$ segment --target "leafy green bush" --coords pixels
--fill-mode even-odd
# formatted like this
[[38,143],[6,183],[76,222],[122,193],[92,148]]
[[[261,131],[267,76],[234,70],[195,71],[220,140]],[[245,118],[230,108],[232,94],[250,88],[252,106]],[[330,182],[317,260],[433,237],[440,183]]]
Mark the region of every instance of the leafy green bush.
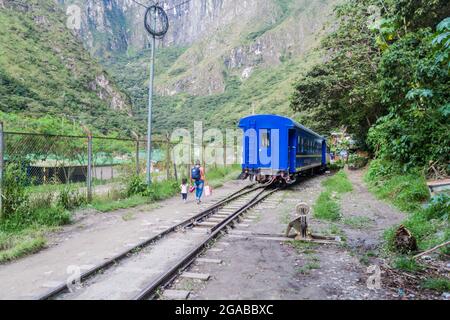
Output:
[[381,160],[373,160],[365,177],[365,179],[374,193],[375,193],[378,198],[390,201],[401,210],[411,212],[420,208],[425,201],[429,199],[429,191],[425,179],[422,174],[415,172],[403,174],[396,174],[393,165]]
[[81,193],[78,189],[74,189],[68,186],[66,186],[59,192],[57,201],[58,205],[67,210],[72,210],[87,204],[87,200],[86,196]]
[[144,180],[141,176],[133,176],[129,181],[126,189],[126,193],[128,197],[139,195],[146,197],[151,201],[156,201],[165,199],[174,195],[179,189],[179,183],[175,181],[171,180],[159,182],[160,181],[153,181],[149,188]]
[[329,169],[333,171],[337,171],[343,169],[345,166],[345,164],[343,160],[340,160],[336,161],[334,163],[330,163],[328,166]]
[[425,217],[429,220],[434,219],[441,219],[447,221],[449,220],[450,210],[450,195],[445,193],[441,193],[432,197],[426,208],[424,209],[424,213]]
[[0,230],[12,232],[18,232],[31,227],[48,226],[58,226],[70,222],[70,215],[62,205],[53,203],[53,194],[40,194],[32,198],[27,190],[28,181],[24,170],[19,165],[11,164],[6,167],[3,185],[3,200],[4,206],[3,219],[0,220]]
[[348,164],[350,169],[359,169],[363,168],[368,164],[369,160],[367,157],[363,157],[358,155],[359,154],[353,154],[349,156]]
[[383,179],[390,177],[391,175],[399,173],[398,166],[391,162],[381,159],[376,159],[371,161],[365,177],[366,182],[372,183],[376,183]]
[[143,194],[147,189],[147,185],[144,180],[143,177],[137,175],[133,175],[128,181],[126,189],[126,193],[128,197],[135,195]]
[[3,179],[3,213],[6,219],[11,216],[16,212],[20,210],[28,203],[29,199],[29,195],[26,189],[27,182],[27,178],[24,170],[17,164],[10,164],[6,166]]
[[168,180],[170,181],[155,182],[141,194],[145,197],[148,197],[150,201],[157,201],[166,199],[172,196],[178,192],[180,190],[178,182],[172,180]]

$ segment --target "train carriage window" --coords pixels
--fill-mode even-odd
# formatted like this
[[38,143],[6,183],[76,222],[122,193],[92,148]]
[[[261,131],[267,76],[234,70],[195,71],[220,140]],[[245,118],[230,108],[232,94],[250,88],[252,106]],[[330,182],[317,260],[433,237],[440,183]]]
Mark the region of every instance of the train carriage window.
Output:
[[263,129],[265,130],[261,130],[261,147],[265,148],[269,148],[270,146],[270,130],[269,130]]

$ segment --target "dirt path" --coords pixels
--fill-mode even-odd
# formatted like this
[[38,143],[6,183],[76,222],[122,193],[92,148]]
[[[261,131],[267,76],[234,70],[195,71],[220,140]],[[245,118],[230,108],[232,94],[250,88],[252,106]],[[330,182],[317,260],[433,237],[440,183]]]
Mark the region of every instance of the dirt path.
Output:
[[191,196],[187,204],[182,203],[178,196],[156,204],[141,206],[136,208],[120,210],[109,213],[100,213],[93,211],[88,211],[78,215],[77,222],[64,228],[59,232],[50,236],[48,248],[38,253],[8,264],[0,265],[0,299],[33,299],[45,293],[68,279],[73,274],[69,267],[81,268],[81,272],[151,237],[199,212],[213,202],[235,191],[248,182],[234,181],[225,184],[222,188],[215,190],[214,195],[206,199],[202,206],[197,206]]
[[190,299],[350,299],[388,299],[392,298],[386,289],[370,290],[367,285],[368,276],[367,267],[378,263],[376,255],[384,229],[402,220],[402,214],[388,205],[378,200],[368,192],[362,180],[362,172],[348,172],[349,178],[353,184],[355,190],[342,198],[343,219],[339,224],[310,219],[310,226],[314,233],[342,236],[348,240],[341,245],[323,245],[293,244],[274,240],[263,240],[244,235],[250,233],[281,235],[285,232],[287,224],[293,215],[295,205],[301,201],[313,205],[322,189],[321,183],[327,176],[317,177],[300,183],[296,188],[278,193],[248,215],[257,217],[247,228],[239,227],[233,232],[216,243],[214,251],[208,251],[204,257],[220,259],[224,262],[220,266],[197,264],[192,267],[193,272],[206,273],[211,275],[211,281],[202,282],[184,279],[177,281],[173,288],[193,291]]

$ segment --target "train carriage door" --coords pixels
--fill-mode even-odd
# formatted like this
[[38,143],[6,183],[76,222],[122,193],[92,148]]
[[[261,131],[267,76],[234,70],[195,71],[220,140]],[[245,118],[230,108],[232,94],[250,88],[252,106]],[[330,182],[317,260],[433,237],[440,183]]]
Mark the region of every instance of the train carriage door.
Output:
[[259,132],[259,166],[262,168],[270,168],[271,166],[271,141],[272,139],[271,134],[271,130],[269,129],[260,129]]
[[327,157],[327,145],[326,140],[323,140],[322,145],[322,165],[325,166],[326,166],[328,162]]
[[288,132],[289,137],[288,152],[288,162],[289,172],[293,174],[296,170],[296,165],[297,145],[297,137],[296,130],[292,129],[289,129],[289,134]]
[[251,169],[257,168],[258,163],[257,154],[257,145],[258,139],[256,129],[256,123],[253,119],[249,124],[247,130],[244,135],[244,148],[245,152],[244,157],[244,162],[247,167]]

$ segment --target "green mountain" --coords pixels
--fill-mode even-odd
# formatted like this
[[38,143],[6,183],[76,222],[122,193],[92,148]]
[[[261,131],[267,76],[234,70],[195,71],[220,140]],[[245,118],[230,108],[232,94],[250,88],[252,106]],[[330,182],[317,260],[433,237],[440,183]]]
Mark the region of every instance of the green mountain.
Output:
[[[194,120],[204,120],[206,126],[225,127],[235,127],[238,119],[253,112],[266,112],[282,114],[302,119],[301,114],[294,114],[289,108],[289,98],[294,80],[309,70],[310,66],[323,57],[314,50],[326,31],[327,22],[333,21],[332,9],[337,0],[271,0],[265,1],[249,0],[244,2],[236,0],[226,1],[198,0],[168,11],[171,28],[163,40],[158,42],[156,70],[156,88],[157,94],[154,111],[155,127],[158,132],[169,131],[177,127],[192,128]],[[145,128],[150,55],[148,37],[142,25],[144,9],[134,3],[115,0],[107,2],[70,0],[61,2],[63,6],[78,5],[83,13],[82,26],[78,33],[88,50],[97,56],[119,85],[127,91],[133,100],[133,112],[136,116],[142,132]],[[181,1],[167,0],[162,4],[166,8],[172,7]]]
[[6,127],[20,129],[11,119],[21,119],[20,115],[26,116],[29,121],[43,117],[70,120],[70,123],[83,124],[103,133],[128,130],[136,124],[131,117],[131,106],[129,97],[115,85],[99,63],[95,62],[79,41],[66,26],[66,15],[53,0],[29,0],[25,2],[0,0],[0,111],[4,112],[2,119],[7,120]]

